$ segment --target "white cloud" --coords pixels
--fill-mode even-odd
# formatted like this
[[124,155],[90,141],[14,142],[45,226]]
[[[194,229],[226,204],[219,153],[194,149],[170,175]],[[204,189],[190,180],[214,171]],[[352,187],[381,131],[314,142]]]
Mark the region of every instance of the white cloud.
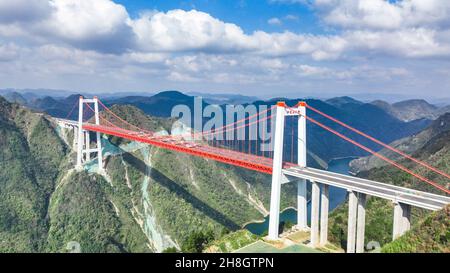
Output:
[[[21,85],[24,81],[19,80],[25,75],[39,83],[46,82],[41,79],[47,77],[49,82],[59,82],[64,79],[76,86],[86,84],[111,86],[115,88],[126,86],[145,86],[154,84],[153,80],[168,83],[185,83],[196,88],[204,83],[217,84],[218,89],[225,85],[288,86],[294,89],[298,87],[299,82],[315,80],[314,84],[340,84],[344,82],[350,86],[375,79],[388,82],[404,77],[417,77],[420,66],[437,57],[447,61],[450,57],[449,1],[427,0],[405,0],[392,3],[380,0],[363,1],[349,0],[281,1],[293,3],[309,3],[326,24],[334,28],[333,34],[313,34],[289,32],[270,32],[258,30],[247,34],[239,25],[220,20],[207,13],[195,10],[146,11],[132,18],[124,7],[109,0],[0,0],[0,75],[5,75],[1,82],[13,82],[13,73]],[[283,17],[270,19],[267,23],[280,24],[289,20],[298,20],[298,15],[290,14]],[[379,59],[388,60],[389,65],[380,63]],[[408,70],[401,66],[408,61]]]
[[289,14],[285,16],[284,19],[292,21],[297,21],[299,20],[299,16],[291,14]]
[[115,32],[126,24],[128,19],[128,13],[124,7],[108,0],[53,0],[50,3],[54,10],[47,23],[50,29],[56,32],[59,36],[76,40],[81,39],[89,39],[93,36],[99,36],[110,35]]
[[399,56],[416,58],[421,57],[446,56],[450,56],[450,44],[446,43],[440,43],[440,34],[435,30],[418,28],[416,29],[411,29],[392,31],[381,31],[373,32],[365,30],[349,32],[345,35],[347,41],[351,41],[354,49],[358,49],[364,52],[386,53],[392,56]]
[[278,18],[274,17],[275,18],[270,18],[267,22],[269,23],[267,24],[274,25],[282,25],[282,21]]
[[0,62],[6,62],[11,61],[18,57],[18,51],[19,51],[18,47],[14,44],[10,43],[11,44],[0,45]]
[[242,29],[235,24],[225,23],[213,17],[206,13],[193,10],[189,11],[179,10],[171,10],[166,13],[160,12],[149,14],[144,14],[139,18],[131,23],[134,31],[137,37],[137,43],[141,50],[150,51],[179,51],[200,50],[213,52],[224,51],[231,51],[244,50],[250,47],[249,37],[245,35]]
[[450,1],[442,0],[407,0],[391,2],[383,0],[316,0],[311,3],[322,15],[325,21],[330,24],[348,28],[396,29],[410,27],[429,27],[448,26],[450,22]]
[[[415,20],[422,21],[429,17],[441,26],[446,14],[446,5],[434,0],[425,5],[413,0],[407,0],[395,4],[380,0],[367,1],[349,0],[318,0],[313,3],[323,13],[326,22],[342,26],[353,25],[341,34],[327,35],[297,34],[292,32],[270,33],[263,31],[256,31],[247,35],[237,24],[224,22],[204,12],[193,10],[173,10],[166,12],[155,11],[143,13],[136,19],[131,19],[124,7],[109,0],[49,0],[45,6],[41,0],[41,7],[47,7],[46,15],[41,17],[38,22],[30,23],[26,20],[18,21],[21,16],[0,25],[0,34],[26,36],[35,41],[47,43],[58,43],[62,42],[81,49],[94,50],[99,52],[121,54],[129,52],[147,53],[202,52],[211,54],[238,53],[258,54],[270,56],[303,55],[315,60],[333,60],[357,52],[365,52],[395,55],[407,57],[450,56],[448,35],[443,35],[440,29],[425,28],[400,28],[401,25],[415,25],[405,14],[414,14],[418,16]],[[0,4],[0,14],[14,9],[20,15],[26,1],[20,0],[14,5]],[[281,18],[271,18],[269,24],[282,24]]]
[[31,22],[39,20],[49,15],[51,11],[50,5],[48,1],[36,0],[0,0],[0,23],[24,22]]
[[92,49],[108,52],[122,52],[133,45],[133,35],[131,27],[128,25],[130,20],[126,9],[121,5],[116,4],[109,0],[53,0],[50,3],[54,10],[51,16],[42,26],[44,32],[48,32],[58,38],[83,48]]
[[133,42],[133,33],[129,23],[129,17],[125,8],[109,0],[30,0],[16,0],[12,1],[8,0],[0,0],[0,21],[0,33],[12,36],[26,36],[26,38],[36,41],[51,42],[64,42],[85,49],[94,49],[103,52],[109,52],[120,53],[131,47]]

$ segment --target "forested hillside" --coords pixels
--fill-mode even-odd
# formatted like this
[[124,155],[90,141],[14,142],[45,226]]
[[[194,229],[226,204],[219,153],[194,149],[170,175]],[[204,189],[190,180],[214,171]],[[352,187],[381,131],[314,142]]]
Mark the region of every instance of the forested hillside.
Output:
[[[389,144],[391,146],[407,154],[413,154],[423,147],[432,139],[439,136],[441,134],[450,130],[450,113],[445,113],[432,122],[428,127],[416,134],[399,139]],[[355,173],[368,170],[377,167],[388,165],[387,162],[373,155],[364,157],[351,161],[350,166],[350,170]],[[391,160],[401,160],[403,157],[399,154],[388,149],[384,148],[378,152]]]
[[421,219],[416,226],[415,226],[408,232],[396,240],[386,245],[382,248],[382,252],[389,253],[432,253],[437,252],[450,253],[450,206],[448,206],[442,210],[433,213],[424,219]]
[[[412,156],[425,162],[449,174],[450,170],[450,127],[446,126],[449,121],[450,114],[446,114],[438,119],[435,125],[439,125],[442,129],[436,134],[431,135],[419,149],[412,153]],[[366,243],[370,241],[376,241],[381,243],[382,245],[390,242],[392,237],[393,204],[386,200],[370,197],[367,202],[366,217]],[[359,173],[359,176],[382,182],[435,193],[445,195],[443,192],[415,178],[392,166],[383,166]],[[345,246],[346,242],[347,224],[347,204],[343,204],[333,212],[330,216],[331,240],[335,243]],[[400,163],[420,174],[448,188],[449,184],[446,178],[432,172],[426,170],[422,167],[408,160],[401,160]],[[416,225],[431,212],[422,209],[412,208],[412,224]],[[412,145],[410,142],[403,145]],[[449,221],[448,215],[445,221]],[[429,236],[433,236],[437,234],[429,234]]]
[[67,152],[67,148],[52,127],[49,121],[40,114],[34,113],[16,104],[10,104],[0,97],[0,252],[36,252],[45,250],[49,221],[47,213],[49,200],[55,187],[60,165]]
[[[243,170],[208,160],[171,152],[145,145],[114,138],[103,137],[106,172],[99,172],[94,161],[86,165],[85,170],[80,172],[74,169],[75,154],[72,147],[73,131],[59,127],[51,122],[48,117],[1,99],[0,111],[0,165],[0,252],[69,252],[71,242],[79,243],[82,252],[159,252],[172,247],[194,251],[188,247],[192,236],[209,236],[211,240],[220,237],[228,231],[240,229],[246,222],[261,219],[267,214],[269,203],[270,176]],[[173,120],[149,117],[133,106],[116,106],[112,109],[132,123],[165,134],[169,133]],[[282,207],[295,204],[294,189],[284,186]]]

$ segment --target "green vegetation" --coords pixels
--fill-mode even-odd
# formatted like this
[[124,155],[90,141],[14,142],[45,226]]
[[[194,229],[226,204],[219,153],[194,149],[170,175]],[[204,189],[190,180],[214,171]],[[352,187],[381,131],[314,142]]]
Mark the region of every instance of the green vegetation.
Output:
[[448,206],[442,210],[433,213],[420,222],[405,234],[396,240],[386,245],[382,248],[382,252],[389,253],[402,253],[406,252],[415,253],[422,253],[439,252],[450,253],[450,206]]
[[281,221],[279,225],[280,225],[279,230],[280,228],[281,232],[284,232],[290,230],[295,224],[292,222],[288,220],[286,221]]
[[[212,238],[219,238],[224,234],[224,230],[238,230],[246,223],[253,220],[262,219],[269,206],[269,200],[270,176],[244,170],[201,158],[150,147],[150,148],[118,156],[122,161],[113,157],[108,163],[108,172],[114,184],[123,183],[125,171],[122,166],[126,166],[126,170],[132,189],[130,193],[137,208],[142,215],[146,213],[142,204],[143,195],[147,193],[149,202],[147,212],[156,218],[159,229],[169,236],[183,249],[196,250],[192,246],[201,234],[212,234]],[[114,111],[129,113],[121,116],[140,127],[166,130],[171,127],[167,120],[151,118],[130,106],[115,106]],[[295,192],[289,185],[283,188],[283,207],[291,206],[295,201]]]
[[48,242],[46,251],[53,252],[63,252],[67,251],[67,244],[72,241],[79,242],[82,252],[144,252],[149,250],[146,245],[147,239],[126,210],[127,204],[120,201],[120,194],[114,195],[118,198],[111,198],[111,192],[115,190],[108,183],[104,178],[98,175],[89,175],[84,172],[79,173],[75,172],[62,181],[57,191],[53,194],[49,210],[50,218],[50,225],[48,237]]
[[[73,167],[72,157],[68,155],[68,149],[58,135],[50,122],[43,115],[32,112],[15,104],[9,104],[0,97],[0,252],[68,252],[67,243],[74,241],[79,242],[83,252],[149,252],[148,241],[128,209],[131,205],[130,192],[119,183],[114,189],[100,176],[72,172],[68,169]],[[113,202],[121,213],[116,213]],[[116,181],[125,181],[117,176]],[[117,162],[110,160],[111,164]]]
[[212,230],[208,230],[210,231],[202,232],[203,231],[195,232],[191,233],[183,243],[182,246],[182,251],[185,253],[201,253],[207,244],[211,242],[214,238],[214,234]]
[[240,231],[233,232],[224,236],[219,239],[212,242],[207,248],[204,252],[213,252],[228,253],[233,252],[259,240],[259,237],[246,230],[238,230]]
[[15,104],[10,104],[0,97],[0,237],[0,252],[38,252],[44,250],[48,223],[47,214],[48,201],[58,173],[59,165],[66,152],[66,148],[46,119]]
[[[368,198],[366,208],[366,219],[365,242],[376,241],[382,244],[390,242],[392,238],[393,207],[387,200],[376,198]],[[346,249],[347,239],[348,205],[346,202],[331,213],[330,212],[329,227],[329,241],[339,246],[344,249]]]
[[179,253],[179,252],[176,247],[169,247],[162,251],[162,253]]
[[[393,203],[377,198],[372,197],[368,198],[366,212],[366,228],[365,237],[366,243],[370,241],[376,241],[383,245],[391,242],[392,235]],[[448,173],[450,170],[450,131],[442,131],[427,141],[425,145],[413,154],[414,157],[424,161],[438,169],[442,170]],[[386,183],[441,194],[442,192],[392,166],[382,166],[384,167],[374,168],[366,172],[361,172],[359,176]],[[430,238],[435,238],[437,245],[443,237],[434,233],[430,233],[425,236],[425,232],[419,233],[414,236],[396,241],[389,245],[386,250],[415,249],[418,251],[441,251],[446,248],[433,248]],[[347,232],[347,224],[348,208],[347,204],[343,204],[330,214],[330,241],[345,248]],[[401,164],[430,179],[444,186],[448,184],[445,178],[426,170],[407,160],[402,160]],[[411,214],[411,221],[413,225],[430,215],[429,211],[413,207]],[[448,215],[444,215],[440,218],[441,224],[450,222]],[[421,242],[430,242],[430,250],[423,246]],[[450,120],[450,114],[447,114],[439,121],[440,125],[443,119]],[[429,229],[428,232],[437,232],[437,231]],[[439,223],[435,223],[438,227]]]
[[50,225],[47,250],[51,252],[64,252],[68,243],[74,241],[80,243],[82,252],[120,252],[123,247],[119,242],[117,236],[117,232],[120,224],[114,212],[114,208],[105,195],[100,184],[106,182],[98,176],[90,176],[84,173],[74,173],[67,181],[64,185],[59,188],[53,197],[50,212]]

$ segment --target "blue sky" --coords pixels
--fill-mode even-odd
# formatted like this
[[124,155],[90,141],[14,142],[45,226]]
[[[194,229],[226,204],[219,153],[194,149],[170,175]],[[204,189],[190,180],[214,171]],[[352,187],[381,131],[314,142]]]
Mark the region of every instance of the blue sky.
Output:
[[286,96],[290,97],[351,95],[357,97],[370,95],[381,98],[393,95],[405,98],[431,98],[450,97],[450,0],[400,0],[396,1],[374,0],[198,0],[190,1],[98,0],[0,0],[0,88],[44,88],[94,92],[141,91],[152,93],[164,90],[173,90],[215,93],[235,93],[265,97]]
[[[295,32],[310,32],[315,33],[324,32],[324,29],[320,27],[320,22],[317,17],[311,10],[311,8],[304,4],[294,4],[275,2],[260,0],[208,0],[186,1],[142,0],[120,0],[115,2],[125,5],[132,16],[138,16],[142,10],[154,10],[167,11],[175,9],[182,9],[186,10],[195,9],[206,12],[223,21],[237,24],[248,33],[258,30],[275,31],[287,30]],[[273,18],[277,18],[282,21],[282,25],[272,25],[267,22]]]

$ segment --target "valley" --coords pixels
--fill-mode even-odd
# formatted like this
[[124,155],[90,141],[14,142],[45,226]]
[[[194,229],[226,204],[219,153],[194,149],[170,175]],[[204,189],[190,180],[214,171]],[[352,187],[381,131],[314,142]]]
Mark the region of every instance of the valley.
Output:
[[[106,159],[105,172],[99,172],[95,160],[85,166],[85,170],[81,173],[74,170],[75,151],[73,145],[73,132],[54,123],[48,115],[58,113],[58,106],[67,111],[69,107],[65,104],[56,103],[44,114],[20,105],[2,99],[2,128],[14,128],[3,132],[3,158],[12,158],[2,161],[2,177],[18,173],[25,177],[18,182],[1,185],[2,192],[18,197],[24,193],[23,185],[29,180],[32,187],[27,187],[26,193],[31,197],[34,216],[21,216],[21,207],[30,201],[15,199],[13,206],[2,200],[0,212],[4,223],[0,235],[5,243],[0,250],[16,252],[68,252],[67,244],[74,241],[81,244],[83,252],[162,252],[167,250],[188,251],[203,251],[192,247],[193,240],[203,240],[211,242],[245,227],[257,234],[263,234],[267,224],[248,224],[249,222],[267,220],[271,180],[270,176],[191,156],[176,153],[114,137],[102,137],[102,143]],[[348,156],[365,156],[359,151],[346,151],[347,144],[335,145],[332,138],[324,142],[326,138],[319,129],[312,126],[308,131],[308,164],[344,173],[348,173]],[[392,125],[385,126],[376,133],[386,139],[402,143],[416,136],[424,136],[415,147],[426,147],[429,137],[442,145],[442,140],[434,140],[436,136],[447,130],[438,126],[446,117],[440,117],[434,122],[425,119],[403,122],[383,112],[385,122]],[[172,125],[175,120],[167,117],[161,110],[155,110],[155,116],[147,114],[142,104],[122,105],[118,99],[111,109],[134,125],[146,128],[162,134],[171,134]],[[363,126],[363,123],[354,123],[350,118],[355,116],[368,118],[366,122],[372,122],[372,115],[362,115],[364,110],[382,111],[357,101],[338,98],[327,103],[316,100],[307,101],[319,109],[333,112],[355,126]],[[331,188],[331,209],[337,208],[330,216],[331,242],[342,246],[345,235],[345,190]],[[288,207],[296,207],[295,186],[287,183],[282,189],[282,220],[295,224],[297,215]],[[389,242],[388,236],[379,239],[372,229],[390,227],[390,223],[375,217],[368,238],[375,238],[384,243]],[[189,96],[170,93],[161,93],[162,97],[175,103],[191,101]],[[388,209],[388,204],[369,201],[369,207],[376,207],[375,215]],[[22,151],[25,155],[13,158],[6,151]],[[27,233],[29,225],[38,225],[33,233]],[[22,231],[10,223],[20,220]],[[410,186],[429,190],[416,182]],[[71,96],[63,101],[73,101],[75,96]],[[352,160],[351,166],[357,162],[365,159]],[[403,128],[401,134],[396,130],[399,126]],[[23,240],[12,240],[20,235]],[[5,177],[3,181],[16,181]],[[385,178],[373,177],[384,182]],[[359,173],[365,177],[372,174]],[[108,120],[106,113],[101,114]]]

